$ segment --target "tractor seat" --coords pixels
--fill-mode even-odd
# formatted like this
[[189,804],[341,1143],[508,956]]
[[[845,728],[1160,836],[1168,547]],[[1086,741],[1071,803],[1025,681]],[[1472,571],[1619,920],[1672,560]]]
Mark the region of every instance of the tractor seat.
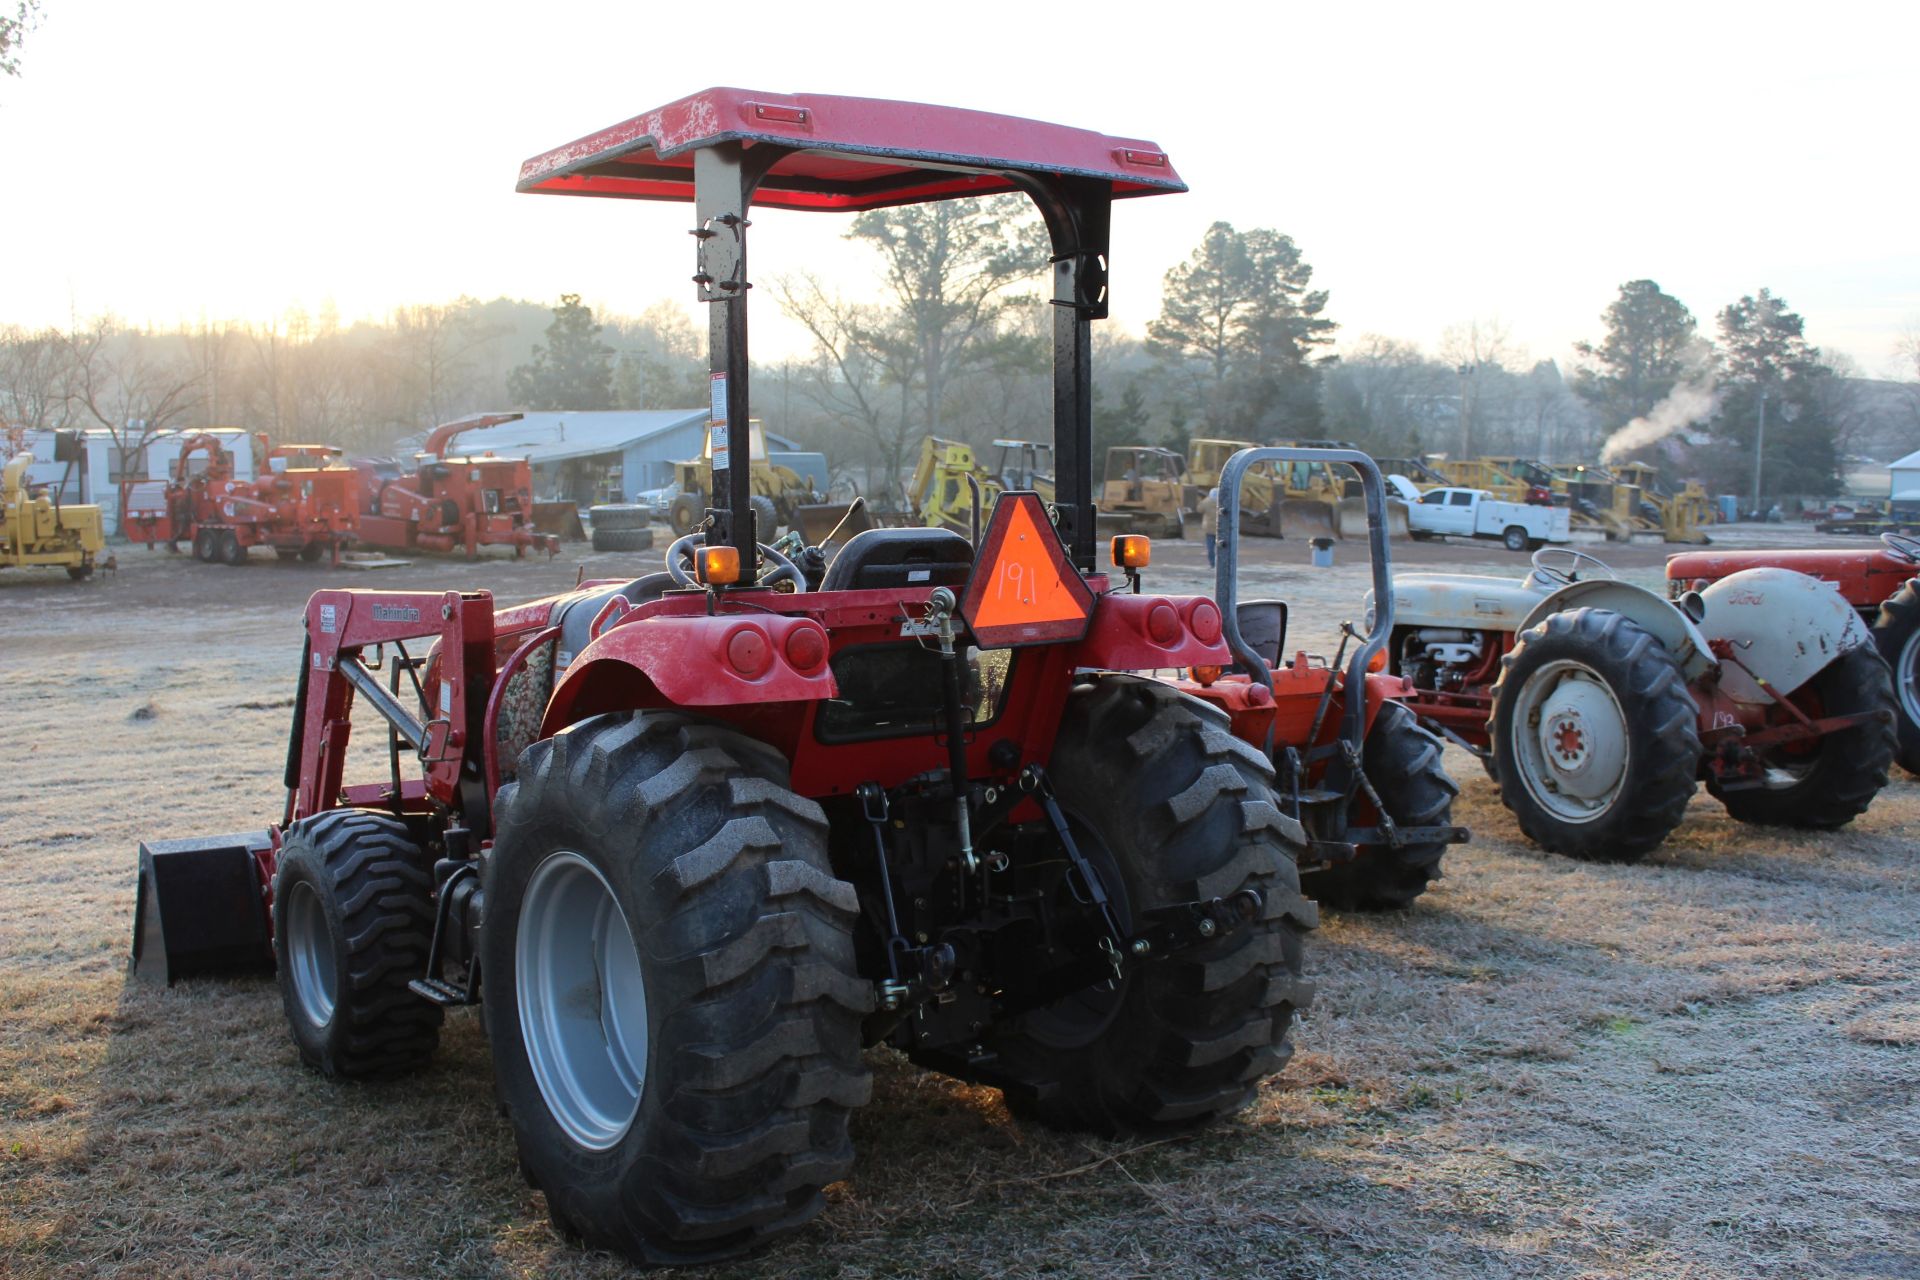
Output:
[[634,607],[658,598],[675,585],[671,574],[663,571],[646,575],[620,586],[597,589],[580,596],[562,607],[559,622],[561,632],[555,666],[563,670],[590,641],[589,628],[607,603],[617,596],[624,596]]
[[880,589],[913,586],[963,586],[970,572],[975,552],[969,540],[950,530],[933,528],[878,528],[862,531],[847,541],[830,565],[820,586],[821,591]]

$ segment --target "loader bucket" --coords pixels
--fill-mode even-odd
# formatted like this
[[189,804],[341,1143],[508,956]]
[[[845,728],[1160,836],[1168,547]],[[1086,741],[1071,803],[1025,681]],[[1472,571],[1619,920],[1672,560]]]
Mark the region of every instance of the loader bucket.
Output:
[[[1368,534],[1366,500],[1358,497],[1340,499],[1338,510],[1338,532],[1343,539],[1364,539]],[[1409,509],[1402,499],[1388,498],[1386,504],[1387,531],[1390,539],[1405,540],[1410,536]]]
[[533,527],[536,532],[556,536],[562,540],[574,542],[585,541],[587,537],[575,503],[562,501],[546,502],[536,501],[533,505]]
[[1282,536],[1288,539],[1309,539],[1313,537],[1337,537],[1339,533],[1336,517],[1336,507],[1332,504],[1310,499],[1285,499],[1280,505]]
[[271,849],[270,834],[264,830],[193,839],[141,842],[138,852],[138,874],[130,972],[140,978],[169,985],[185,976],[241,972],[272,973],[275,964],[257,857]]
[[[827,547],[827,539],[835,534],[836,528],[852,508],[852,503],[799,504],[793,508],[805,545]],[[838,532],[834,545],[842,545],[856,534],[877,526],[868,505],[862,502],[859,510]]]

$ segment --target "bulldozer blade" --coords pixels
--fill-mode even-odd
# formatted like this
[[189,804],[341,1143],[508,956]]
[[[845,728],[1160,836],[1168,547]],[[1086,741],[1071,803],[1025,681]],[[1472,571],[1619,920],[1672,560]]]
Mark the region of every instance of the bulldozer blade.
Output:
[[587,536],[575,503],[562,501],[541,502],[537,501],[533,505],[533,525],[535,532],[553,535],[564,541],[578,542],[587,540]]
[[138,852],[138,874],[130,972],[141,979],[170,985],[184,976],[243,972],[272,973],[275,965],[257,855],[271,849],[270,833],[264,830],[190,839],[141,842]]
[[806,545],[827,547],[827,539],[834,536],[836,528],[844,518],[847,523],[834,538],[834,546],[842,545],[858,533],[877,526],[867,504],[862,503],[860,511],[854,514],[850,520],[846,518],[853,504],[849,503],[798,504],[794,509],[800,532]]
[[[1338,533],[1342,539],[1365,539],[1368,533],[1366,499],[1355,497],[1340,499],[1338,511]],[[1410,536],[1409,507],[1402,499],[1388,498],[1386,502],[1386,519],[1389,538],[1396,540],[1407,540]]]
[[1280,504],[1282,536],[1288,539],[1306,539],[1314,537],[1339,537],[1339,532],[1334,504],[1308,499],[1287,499]]

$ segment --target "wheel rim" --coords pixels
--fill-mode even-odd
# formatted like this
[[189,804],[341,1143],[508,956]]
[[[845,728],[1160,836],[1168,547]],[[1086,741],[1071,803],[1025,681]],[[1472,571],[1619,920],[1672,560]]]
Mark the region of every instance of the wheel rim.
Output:
[[1586,664],[1564,659],[1544,665],[1520,690],[1511,730],[1520,779],[1534,800],[1558,819],[1572,823],[1590,822],[1605,815],[1617,800],[1626,780],[1631,755],[1625,714],[1608,684]]
[[580,854],[560,850],[536,867],[525,894],[516,944],[516,982],[521,1030],[534,1077],[552,1116],[574,1141],[591,1150],[608,1150],[624,1136],[636,1116],[645,1077],[649,1039],[645,990],[637,949],[625,917],[605,877]]
[[337,962],[332,933],[319,894],[309,882],[300,879],[290,889],[285,911],[288,967],[296,1000],[304,1016],[317,1027],[324,1027],[332,1020],[337,998]]
[[1916,628],[1908,637],[1901,649],[1895,671],[1896,690],[1903,715],[1911,723],[1920,723],[1920,628]]

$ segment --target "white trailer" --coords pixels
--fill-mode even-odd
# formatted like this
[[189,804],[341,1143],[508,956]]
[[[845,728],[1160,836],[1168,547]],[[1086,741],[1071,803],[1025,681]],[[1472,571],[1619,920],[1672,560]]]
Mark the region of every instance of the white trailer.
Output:
[[[1458,487],[1442,487],[1408,497],[1410,534],[1418,541],[1437,537],[1465,537],[1500,541],[1509,551],[1526,552],[1551,543],[1571,542],[1570,512],[1565,508],[1497,500],[1486,490]],[[1396,476],[1388,479],[1405,483],[1410,490],[1411,484]]]

